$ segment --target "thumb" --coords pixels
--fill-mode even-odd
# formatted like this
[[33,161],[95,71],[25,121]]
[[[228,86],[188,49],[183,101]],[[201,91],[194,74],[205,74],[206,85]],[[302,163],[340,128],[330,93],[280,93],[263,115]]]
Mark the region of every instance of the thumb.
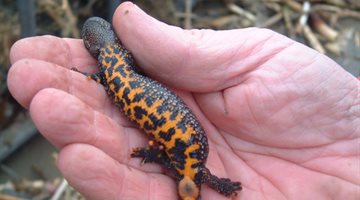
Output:
[[291,40],[287,39],[283,42],[270,45],[265,42],[270,38],[283,41],[285,37],[265,29],[252,28],[223,31],[203,30],[184,30],[178,27],[168,25],[157,20],[148,15],[133,3],[125,2],[118,7],[113,18],[113,25],[120,39],[126,48],[133,54],[138,65],[146,74],[162,82],[177,88],[197,92],[204,92],[215,91],[230,87],[245,80],[245,74],[251,71],[267,60],[275,49],[279,50],[288,46]]

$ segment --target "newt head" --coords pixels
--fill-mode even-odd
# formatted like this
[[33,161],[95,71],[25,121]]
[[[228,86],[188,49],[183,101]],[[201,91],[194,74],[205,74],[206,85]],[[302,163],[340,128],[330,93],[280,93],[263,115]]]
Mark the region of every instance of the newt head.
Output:
[[114,32],[110,23],[103,19],[98,17],[92,17],[88,19],[87,19],[83,26],[81,33],[81,36],[84,41],[85,46],[93,57],[96,58],[98,57],[100,49],[110,44],[114,44],[118,43],[118,40],[115,33]]

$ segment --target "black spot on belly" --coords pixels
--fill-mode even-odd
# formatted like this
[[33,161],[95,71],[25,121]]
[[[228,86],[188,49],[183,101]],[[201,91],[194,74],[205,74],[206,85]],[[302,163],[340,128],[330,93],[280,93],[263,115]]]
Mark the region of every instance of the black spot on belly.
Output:
[[110,64],[112,60],[112,58],[108,56],[107,55],[104,59],[106,63]]
[[117,106],[121,108],[122,110],[124,107],[124,101],[120,99],[121,100],[116,101],[115,104]]
[[167,152],[171,155],[171,159],[175,166],[180,169],[184,169],[185,161],[186,158],[185,151],[188,146],[187,144],[180,139],[176,139],[175,144],[176,145]]
[[120,52],[120,48],[116,47],[113,48],[114,54],[119,54]]
[[127,87],[125,87],[124,90],[122,97],[125,101],[126,104],[129,105],[131,101],[128,96],[130,92],[130,89]]
[[108,72],[108,76],[111,77],[112,77],[113,72],[114,68],[114,65],[110,65],[106,70]]
[[113,86],[114,84],[114,89],[115,91],[119,91],[120,89],[120,88],[124,87],[124,83],[122,82],[121,81],[119,77],[114,77],[112,80]]
[[133,102],[140,102],[144,97],[145,95],[142,91],[141,93],[137,93],[134,95]]
[[146,110],[139,106],[135,106],[134,109],[136,119],[141,119],[143,115],[144,116],[145,114],[145,116],[149,114],[148,113],[147,110]]
[[111,59],[111,66],[115,66],[118,62],[118,59],[114,56],[110,57]]
[[181,133],[186,133],[187,127],[186,129],[186,125],[185,127],[186,123],[183,117],[176,125],[178,129],[179,129],[183,132]]
[[155,130],[157,127],[160,127],[166,123],[166,119],[164,117],[158,118],[153,114],[151,113],[149,116],[149,118],[154,126]]
[[122,64],[118,66],[117,65],[114,71],[120,73],[121,76],[125,78],[127,75],[127,74],[124,69],[125,65],[123,64]]
[[154,127],[148,122],[150,121],[145,121],[144,126],[143,128],[148,131],[154,130]]
[[156,99],[150,95],[148,95],[145,100],[146,105],[149,107],[151,107],[155,101]]
[[199,162],[193,164],[192,163],[191,168],[195,169],[196,168],[202,167],[203,165],[203,163]]
[[105,48],[105,52],[108,54],[111,54],[113,52],[109,49],[111,48]]
[[177,115],[178,115],[178,111],[175,109],[174,109],[171,114],[170,116],[170,120],[175,120]]
[[141,85],[139,81],[130,81],[129,84],[131,89],[139,88]]
[[126,114],[127,116],[131,116],[132,112],[133,111],[129,108],[128,110],[127,108]]
[[166,103],[164,101],[164,103],[157,107],[156,110],[157,108],[156,112],[160,115],[164,113],[167,109]]
[[170,141],[172,137],[175,133],[175,129],[173,128],[169,128],[171,129],[167,129],[169,130],[165,132],[164,131],[160,131],[159,134],[160,137],[166,141]]

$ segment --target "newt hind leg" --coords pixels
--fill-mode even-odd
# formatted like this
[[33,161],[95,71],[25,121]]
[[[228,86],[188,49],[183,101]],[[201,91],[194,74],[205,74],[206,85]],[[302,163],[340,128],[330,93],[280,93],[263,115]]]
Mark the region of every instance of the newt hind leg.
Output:
[[206,183],[207,185],[215,190],[221,194],[227,196],[227,197],[232,196],[236,196],[237,194],[236,190],[237,191],[239,191],[243,188],[242,187],[240,182],[234,182],[227,178],[219,178],[211,173],[210,170],[205,167],[203,169],[202,183]]
[[166,154],[164,149],[163,146],[154,144],[154,141],[150,140],[152,141],[149,141],[149,146],[147,147],[141,147],[135,148],[132,150],[131,157],[138,157],[143,159],[142,161],[143,165],[145,163],[157,163],[163,165],[167,168],[172,168],[171,161],[167,154]]

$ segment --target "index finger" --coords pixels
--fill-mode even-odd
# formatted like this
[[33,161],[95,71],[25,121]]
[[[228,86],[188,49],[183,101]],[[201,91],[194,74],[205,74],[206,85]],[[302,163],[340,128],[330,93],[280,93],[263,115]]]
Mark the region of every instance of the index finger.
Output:
[[12,47],[10,51],[10,60],[12,64],[20,60],[25,59],[34,59],[46,61],[61,66],[65,67],[69,69],[75,67],[81,70],[92,72],[96,71],[96,63],[95,59],[93,59],[85,48],[81,39],[61,38],[53,36],[48,35],[46,36],[39,36],[22,39],[16,42]]

